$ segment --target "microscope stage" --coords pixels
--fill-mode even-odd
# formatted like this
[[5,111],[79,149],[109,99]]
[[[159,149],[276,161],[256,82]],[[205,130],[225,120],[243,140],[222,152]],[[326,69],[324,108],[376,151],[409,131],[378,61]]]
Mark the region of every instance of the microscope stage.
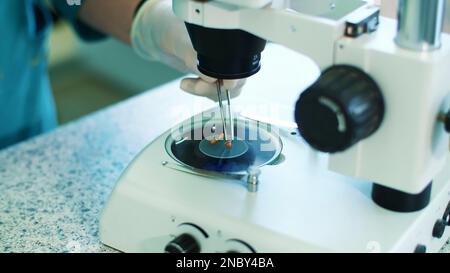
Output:
[[[188,234],[195,238],[202,252],[226,252],[230,251],[247,252],[414,252],[418,245],[425,245],[428,251],[438,251],[450,235],[449,228],[441,239],[433,238],[432,232],[435,222],[444,214],[450,194],[450,162],[433,183],[432,199],[427,209],[414,213],[397,213],[386,210],[376,205],[371,198],[371,183],[346,177],[327,170],[328,156],[311,150],[293,130],[280,129],[278,133],[282,148],[281,153],[276,159],[261,165],[258,191],[253,193],[247,190],[247,180],[242,173],[225,172],[220,173],[197,169],[186,165],[168,152],[167,142],[174,130],[170,130],[151,143],[134,161],[122,176],[103,213],[100,226],[100,234],[102,242],[117,249],[128,252],[164,252],[166,245],[179,235]],[[239,119],[246,121],[241,115]]]

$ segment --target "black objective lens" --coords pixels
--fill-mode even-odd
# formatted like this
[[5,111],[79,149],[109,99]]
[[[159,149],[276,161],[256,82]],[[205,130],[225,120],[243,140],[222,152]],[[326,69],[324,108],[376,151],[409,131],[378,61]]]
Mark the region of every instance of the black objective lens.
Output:
[[265,49],[266,41],[250,33],[240,30],[229,30],[208,28],[187,23],[186,26],[194,48],[197,52],[198,56],[198,67],[199,71],[208,76],[219,79],[238,79],[250,77],[258,72],[261,67],[261,52]]

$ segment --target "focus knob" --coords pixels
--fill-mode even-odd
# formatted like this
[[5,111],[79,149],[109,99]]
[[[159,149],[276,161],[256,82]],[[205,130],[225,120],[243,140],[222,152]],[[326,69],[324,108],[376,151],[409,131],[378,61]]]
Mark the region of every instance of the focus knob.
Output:
[[445,115],[444,120],[445,128],[448,133],[450,133],[450,111],[447,111],[449,112]]
[[415,249],[414,252],[415,253],[419,253],[419,254],[423,253],[422,254],[427,252],[427,247],[425,245],[419,244],[418,244]]
[[168,253],[199,253],[200,251],[200,246],[196,239],[191,235],[187,234],[182,234],[170,242],[165,248],[165,252]]
[[440,239],[444,235],[447,225],[446,221],[443,219],[438,219],[433,227],[432,234],[433,237],[436,238]]
[[343,151],[374,133],[381,125],[384,115],[385,109],[383,97],[379,87],[373,79],[363,71],[355,67],[342,65],[332,67],[323,72],[319,79],[301,95],[296,105],[295,117],[302,137],[314,148],[320,151],[330,153],[334,153]]

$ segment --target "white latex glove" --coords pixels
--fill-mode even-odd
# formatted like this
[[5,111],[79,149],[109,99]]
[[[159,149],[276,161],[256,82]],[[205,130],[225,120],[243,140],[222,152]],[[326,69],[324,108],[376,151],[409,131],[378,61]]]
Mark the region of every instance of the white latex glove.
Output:
[[[146,59],[159,61],[168,65],[182,72],[195,74],[199,77],[187,78],[183,79],[180,86],[182,90],[192,94],[209,98],[217,102],[217,96],[216,79],[207,76],[201,73],[197,67],[197,54],[194,49],[191,42],[186,28],[184,22],[175,16],[172,10],[172,1],[168,0],[148,0],[140,9],[134,20],[131,33],[132,46],[139,55]],[[235,97],[239,95],[245,83],[245,79],[240,80],[223,80],[223,89],[230,89],[231,97]]]

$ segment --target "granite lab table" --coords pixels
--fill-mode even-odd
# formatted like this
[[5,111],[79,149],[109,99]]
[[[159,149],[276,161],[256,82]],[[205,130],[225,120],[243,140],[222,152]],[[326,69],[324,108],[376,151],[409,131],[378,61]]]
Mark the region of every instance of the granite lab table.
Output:
[[[216,106],[211,102],[179,91],[178,80],[59,128],[54,131],[9,148],[0,152],[0,252],[114,252],[99,241],[98,230],[100,213],[121,173],[134,157],[152,140],[178,122],[204,110]],[[319,73],[310,60],[279,46],[272,45],[264,52],[263,67],[260,73],[248,81],[242,96],[235,100],[237,104],[253,101],[257,98],[261,103],[287,105],[293,105],[301,89],[314,81]],[[449,244],[442,251],[450,252]],[[293,66],[300,67],[302,72],[293,68]],[[295,90],[292,92],[284,92],[284,90]],[[286,66],[290,69],[279,69]]]

